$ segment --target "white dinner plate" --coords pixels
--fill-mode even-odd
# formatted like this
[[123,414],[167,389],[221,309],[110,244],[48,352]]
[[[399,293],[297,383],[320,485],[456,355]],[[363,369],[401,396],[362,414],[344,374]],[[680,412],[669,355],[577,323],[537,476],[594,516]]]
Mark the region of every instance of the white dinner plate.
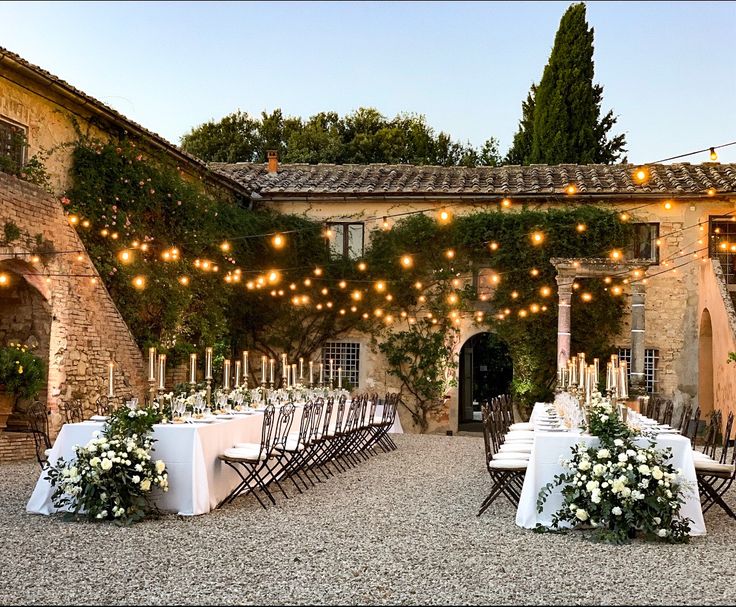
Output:
[[217,414],[216,417],[218,419],[233,419],[234,417],[234,415],[230,414]]
[[215,419],[214,417],[209,417],[205,418],[197,419],[192,418],[190,421],[193,423],[212,423],[216,420]]
[[99,415],[94,415],[89,418],[92,421],[107,421],[109,418],[109,416]]

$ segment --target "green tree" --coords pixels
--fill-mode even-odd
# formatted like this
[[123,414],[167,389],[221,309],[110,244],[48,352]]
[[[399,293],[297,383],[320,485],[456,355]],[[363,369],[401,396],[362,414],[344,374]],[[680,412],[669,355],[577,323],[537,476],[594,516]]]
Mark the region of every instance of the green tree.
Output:
[[561,19],[549,60],[545,68],[539,85],[533,86],[526,100],[522,105],[522,117],[519,130],[507,157],[507,161],[521,164],[610,163],[618,161],[625,152],[625,136],[621,134],[609,138],[609,134],[617,119],[611,111],[601,117],[603,86],[593,83],[594,73],[593,51],[594,31],[586,22],[586,7],[582,2],[570,6]]

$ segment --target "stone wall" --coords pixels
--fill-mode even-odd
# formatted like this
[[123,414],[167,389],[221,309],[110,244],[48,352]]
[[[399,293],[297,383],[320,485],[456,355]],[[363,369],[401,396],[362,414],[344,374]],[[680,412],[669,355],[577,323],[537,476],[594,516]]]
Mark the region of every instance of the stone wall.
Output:
[[[47,400],[52,416],[52,428],[58,429],[61,420],[58,410],[59,403],[78,395],[82,398],[88,410],[92,411],[97,396],[107,393],[108,363],[114,361],[114,386],[116,395],[130,394],[143,399],[146,388],[143,359],[134,339],[98,275],[77,234],[67,221],[60,203],[41,189],[13,177],[0,173],[0,226],[9,221],[15,222],[25,233],[33,237],[38,234],[51,241],[58,254],[53,256],[47,266],[34,262],[26,245],[13,243],[9,246],[0,248],[0,270],[9,273],[12,282],[25,282],[50,309]],[[14,318],[23,319],[25,312],[15,312]],[[0,327],[7,326],[7,321],[0,321]]]

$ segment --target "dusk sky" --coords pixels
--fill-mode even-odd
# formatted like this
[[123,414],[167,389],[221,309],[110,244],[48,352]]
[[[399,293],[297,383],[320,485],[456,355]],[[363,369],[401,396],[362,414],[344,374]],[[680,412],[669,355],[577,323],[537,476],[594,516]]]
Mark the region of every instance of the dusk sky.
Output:
[[[325,109],[343,113],[370,105],[390,117],[403,110],[424,114],[433,127],[476,145],[495,135],[504,154],[512,139],[529,86],[541,77],[560,19],[569,2],[473,3],[416,2],[412,3],[38,3],[0,2],[0,43],[175,143],[193,126],[239,109],[254,114],[280,107],[286,114],[306,117]],[[604,110],[611,108],[620,118],[615,130],[626,134],[631,162],[646,162],[736,140],[736,64],[732,46],[736,32],[736,2],[594,2],[588,4],[588,21],[595,29],[596,81],[604,85]],[[736,162],[735,146],[721,151],[720,161]],[[707,153],[686,159],[691,162],[708,161]]]

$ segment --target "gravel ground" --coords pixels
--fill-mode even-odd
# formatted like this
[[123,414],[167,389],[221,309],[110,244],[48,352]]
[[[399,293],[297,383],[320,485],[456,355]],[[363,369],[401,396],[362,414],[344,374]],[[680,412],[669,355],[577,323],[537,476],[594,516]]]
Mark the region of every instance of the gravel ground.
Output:
[[[593,544],[580,534],[540,535],[514,526],[514,510],[506,501],[497,501],[480,519],[475,516],[491,482],[483,468],[483,442],[478,437],[398,436],[399,451],[378,455],[362,465],[263,511],[253,497],[240,498],[221,510],[197,518],[168,515],[127,528],[25,514],[24,508],[39,473],[36,463],[0,465],[0,602],[7,604],[479,604],[735,604],[736,585],[732,583],[732,565],[736,560],[736,523],[714,508],[705,516],[709,535],[682,546],[637,543],[621,547]],[[734,492],[727,499],[736,503]]]

